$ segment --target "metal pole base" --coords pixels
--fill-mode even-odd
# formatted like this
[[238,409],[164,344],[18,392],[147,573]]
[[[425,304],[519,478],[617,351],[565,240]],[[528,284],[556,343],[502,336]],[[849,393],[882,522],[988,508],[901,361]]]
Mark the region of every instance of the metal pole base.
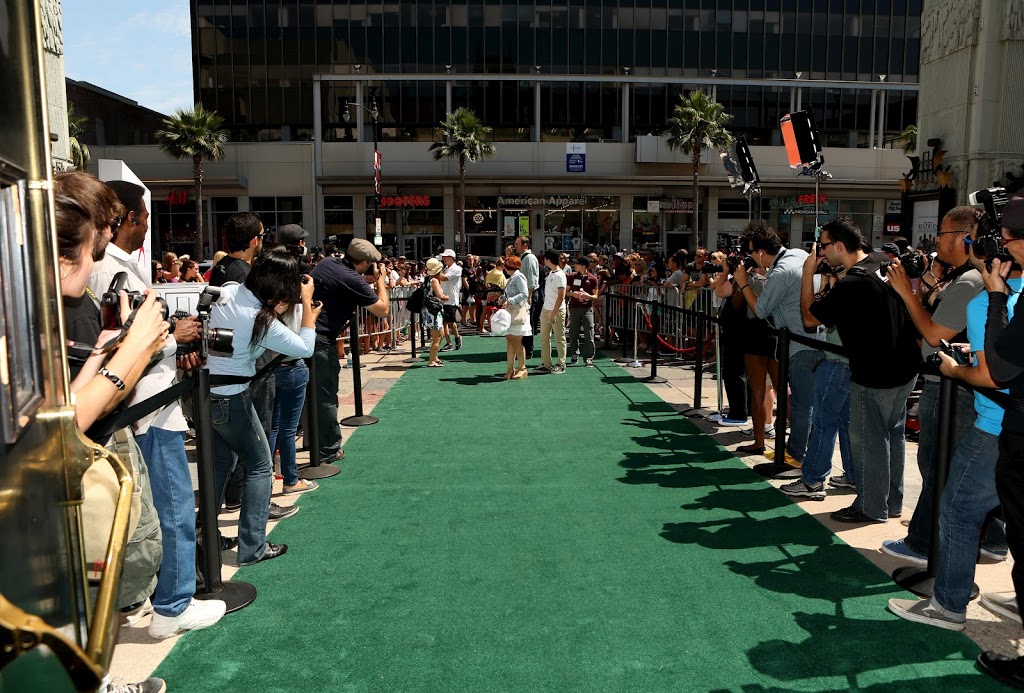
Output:
[[422,358],[418,356],[416,357],[409,357],[403,360],[402,359],[402,363],[408,364],[412,364],[421,363]]
[[631,358],[619,358],[612,360],[616,363],[625,364],[630,363],[634,360]]
[[[934,596],[935,578],[929,575],[926,569],[909,566],[896,569],[892,574],[892,578],[897,585],[918,596],[925,598]],[[977,584],[972,584],[970,600],[975,600],[979,595],[979,589]]]
[[639,379],[641,382],[649,384],[667,384],[668,380],[660,376],[649,376],[644,378]]
[[298,472],[299,479],[310,480],[322,479],[335,476],[341,472],[341,468],[329,463],[325,463],[317,466],[308,466]]
[[257,598],[257,589],[249,583],[238,581],[229,581],[222,583],[221,589],[214,592],[197,592],[194,597],[201,600],[219,600],[224,601],[227,607],[226,612],[231,613],[239,610],[251,604]]
[[378,423],[379,419],[376,417],[369,415],[364,415],[362,416],[351,416],[341,420],[339,424],[349,427],[355,427],[371,425]]

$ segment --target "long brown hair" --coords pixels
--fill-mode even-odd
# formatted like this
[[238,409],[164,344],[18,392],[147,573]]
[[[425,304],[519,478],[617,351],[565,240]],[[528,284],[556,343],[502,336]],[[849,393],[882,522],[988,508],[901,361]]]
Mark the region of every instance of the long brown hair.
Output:
[[94,260],[102,259],[107,242],[98,231],[119,223],[125,209],[113,191],[105,184],[92,175],[81,171],[73,171],[54,176],[54,191],[56,215],[55,223],[57,232],[59,255],[72,262],[79,262],[82,245],[95,233],[92,255]]

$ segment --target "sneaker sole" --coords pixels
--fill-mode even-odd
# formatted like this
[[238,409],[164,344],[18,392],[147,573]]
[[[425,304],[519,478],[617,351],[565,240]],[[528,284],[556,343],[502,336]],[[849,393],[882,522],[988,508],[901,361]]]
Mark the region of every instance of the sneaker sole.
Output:
[[275,518],[268,517],[268,521],[277,521],[282,520],[295,515],[299,510],[299,506],[290,506],[295,509],[291,512],[280,516]]
[[1000,605],[990,601],[989,601],[983,594],[979,600],[979,604],[988,610],[996,614],[1014,621],[1017,623],[1022,623],[1021,615],[1017,612],[1014,612]]
[[924,559],[910,556],[892,550],[884,544],[881,548],[882,553],[887,555],[921,567],[927,567],[928,563],[927,559],[925,557]]
[[826,498],[826,494],[822,492],[813,492],[809,491],[805,492],[791,492],[780,489],[781,492],[788,497],[806,499],[804,500],[824,501]]
[[961,624],[950,622],[919,615],[902,609],[893,605],[894,600],[890,600],[887,609],[893,614],[906,620],[948,630],[957,631],[963,631],[967,628],[965,623]]

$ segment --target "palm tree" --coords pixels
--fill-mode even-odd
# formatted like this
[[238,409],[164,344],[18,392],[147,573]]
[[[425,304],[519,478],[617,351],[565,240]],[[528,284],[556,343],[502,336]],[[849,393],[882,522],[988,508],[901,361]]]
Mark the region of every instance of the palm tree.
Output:
[[69,148],[71,160],[76,169],[80,170],[84,170],[91,158],[91,153],[88,146],[80,141],[81,136],[85,133],[85,126],[88,119],[84,116],[75,115],[73,103],[68,102],[68,110],[67,114],[69,126]]
[[155,133],[160,149],[175,159],[191,158],[193,165],[193,172],[195,187],[196,259],[203,257],[203,227],[202,198],[203,164],[204,160],[215,161],[224,157],[224,145],[228,140],[228,133],[221,129],[224,120],[214,112],[205,110],[199,103],[191,110],[178,109],[173,116],[164,120],[166,129]]
[[490,133],[490,128],[484,126],[472,110],[460,107],[453,113],[448,113],[445,120],[440,124],[442,141],[431,144],[429,148],[435,161],[446,159],[458,159],[460,168],[459,214],[456,228],[459,236],[458,252],[460,256],[464,254],[466,242],[464,229],[465,225],[465,184],[467,163],[478,161],[485,157],[494,157],[496,152],[494,146],[485,139]]
[[729,146],[734,139],[725,126],[733,119],[732,115],[725,113],[723,105],[713,99],[706,93],[698,89],[691,92],[687,95],[680,94],[680,102],[673,110],[673,115],[666,123],[667,144],[671,150],[679,150],[691,156],[693,183],[693,212],[694,232],[699,234],[698,215],[699,190],[698,185],[701,153],[705,148],[718,150]]
[[912,155],[916,153],[917,149],[918,127],[912,124],[907,126],[900,134],[900,137],[904,139],[904,143],[902,147],[903,154]]

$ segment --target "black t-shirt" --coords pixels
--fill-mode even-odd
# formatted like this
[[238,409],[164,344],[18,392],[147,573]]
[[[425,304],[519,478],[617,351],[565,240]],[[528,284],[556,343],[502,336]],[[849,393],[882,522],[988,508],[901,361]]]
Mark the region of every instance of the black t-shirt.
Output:
[[313,300],[323,301],[323,308],[317,320],[316,333],[333,341],[346,326],[357,307],[366,307],[375,304],[379,299],[373,286],[367,283],[364,277],[340,258],[324,258],[314,266],[310,273],[316,283]]
[[252,266],[247,262],[230,256],[225,256],[212,268],[209,285],[214,286],[221,286],[229,282],[236,282],[243,285]]
[[[91,297],[85,295],[80,298],[63,297],[63,301],[66,336],[68,340],[92,346],[96,346],[101,330],[101,321],[99,308]],[[69,369],[72,381],[76,378],[81,368],[81,364],[69,361]]]
[[918,333],[902,300],[892,289],[875,274],[880,264],[889,258],[881,253],[873,253],[857,264],[821,299],[812,304],[810,312],[827,327],[836,327],[844,346],[848,350],[852,381],[866,388],[888,389],[904,385],[917,374],[920,364],[920,353],[917,342]]

